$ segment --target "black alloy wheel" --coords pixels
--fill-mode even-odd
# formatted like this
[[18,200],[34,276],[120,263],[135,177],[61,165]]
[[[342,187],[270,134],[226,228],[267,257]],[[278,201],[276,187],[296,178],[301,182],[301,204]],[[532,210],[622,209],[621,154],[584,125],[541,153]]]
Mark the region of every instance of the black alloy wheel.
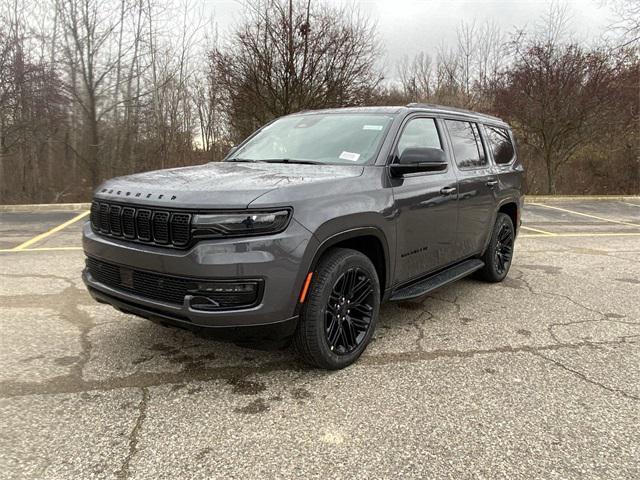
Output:
[[513,228],[504,222],[500,227],[497,237],[497,242],[495,250],[496,272],[501,275],[505,273],[509,266],[513,255],[514,235]]
[[512,262],[515,245],[515,232],[512,220],[509,216],[501,212],[497,214],[496,219],[487,248],[480,258],[484,263],[484,267],[478,271],[476,276],[483,280],[490,282],[501,282],[507,275]]
[[323,254],[314,270],[304,303],[301,308],[299,321],[293,340],[295,346],[304,361],[314,366],[332,370],[344,368],[356,361],[366,348],[374,333],[380,306],[381,289],[376,268],[368,257],[359,251],[343,248],[334,248]]
[[330,350],[339,355],[344,355],[353,352],[363,341],[366,336],[371,324],[373,311],[374,291],[372,281],[367,272],[361,268],[353,267],[342,274],[334,284],[325,309],[325,334]]

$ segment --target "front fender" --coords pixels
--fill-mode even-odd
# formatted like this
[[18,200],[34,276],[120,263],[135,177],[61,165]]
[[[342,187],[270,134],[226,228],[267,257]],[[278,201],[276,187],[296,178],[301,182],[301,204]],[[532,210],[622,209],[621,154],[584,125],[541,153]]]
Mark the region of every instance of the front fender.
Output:
[[346,240],[364,236],[372,236],[378,239],[383,248],[385,271],[384,284],[389,287],[394,277],[395,262],[392,254],[395,250],[395,229],[393,220],[376,213],[360,213],[347,215],[329,220],[320,225],[313,234],[315,241],[308,244],[301,263],[304,267],[296,285],[301,289],[307,274],[315,269],[321,256],[330,248]]

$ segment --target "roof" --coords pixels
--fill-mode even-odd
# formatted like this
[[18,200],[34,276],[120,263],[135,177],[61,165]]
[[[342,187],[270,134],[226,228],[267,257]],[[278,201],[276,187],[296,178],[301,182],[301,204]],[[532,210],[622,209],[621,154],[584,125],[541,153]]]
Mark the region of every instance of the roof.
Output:
[[407,107],[399,106],[361,106],[359,107],[349,107],[331,108],[315,110],[305,110],[295,113],[298,114],[313,114],[336,113],[362,113],[397,114]]
[[394,115],[407,110],[418,110],[433,113],[445,114],[450,113],[459,116],[463,116],[477,120],[507,125],[505,121],[497,117],[481,113],[454,107],[434,104],[416,103],[411,103],[405,106],[372,106],[352,107],[334,108],[315,110],[307,110],[299,112],[293,115],[302,114],[348,113],[356,113],[385,114]]

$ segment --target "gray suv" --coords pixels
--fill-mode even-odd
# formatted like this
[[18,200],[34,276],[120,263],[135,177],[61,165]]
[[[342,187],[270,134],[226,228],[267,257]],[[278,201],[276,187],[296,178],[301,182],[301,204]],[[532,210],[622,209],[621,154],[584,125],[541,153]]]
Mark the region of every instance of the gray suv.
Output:
[[84,228],[83,245],[87,258],[83,278],[92,296],[125,312],[170,325],[197,330],[246,327],[290,337],[304,360],[320,368],[339,369],[356,361],[373,336],[381,302],[415,298],[472,273],[492,283],[504,279],[510,267],[521,212],[523,167],[518,160],[511,128],[499,118],[446,107],[412,104],[404,107],[366,107],[303,112],[282,117],[262,127],[230,152],[223,162],[132,175],[107,181],[96,190],[89,221]]

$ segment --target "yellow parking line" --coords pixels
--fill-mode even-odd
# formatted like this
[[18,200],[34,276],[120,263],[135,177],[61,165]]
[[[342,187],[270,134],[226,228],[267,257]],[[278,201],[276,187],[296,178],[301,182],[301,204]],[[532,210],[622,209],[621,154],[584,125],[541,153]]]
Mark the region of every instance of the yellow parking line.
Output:
[[[580,233],[558,233],[551,235],[554,237],[617,237],[636,236],[640,236],[640,232],[612,232],[608,233],[604,232],[592,233],[578,232]],[[550,235],[540,234],[523,234],[518,236],[518,238],[539,238],[550,237]]]
[[48,231],[36,236],[13,248],[12,251],[19,251],[27,249],[31,245],[42,240],[47,237],[53,234],[62,230],[72,224],[76,222],[89,215],[90,211],[86,211],[59,225],[51,229]]
[[543,234],[547,236],[552,236],[557,235],[554,233],[545,231],[545,230],[538,229],[530,227],[525,226],[521,226],[521,228]]
[[610,219],[580,212],[575,211],[549,205],[537,203],[530,203],[530,205],[533,205],[551,209],[553,209],[573,214],[596,219],[608,222],[637,227],[640,227],[640,224],[636,224],[629,222],[614,219]]
[[0,253],[12,253],[35,252],[60,251],[69,251],[82,250],[82,247],[69,246],[71,247],[44,247],[28,248],[17,250],[15,248],[9,249],[0,249]]

